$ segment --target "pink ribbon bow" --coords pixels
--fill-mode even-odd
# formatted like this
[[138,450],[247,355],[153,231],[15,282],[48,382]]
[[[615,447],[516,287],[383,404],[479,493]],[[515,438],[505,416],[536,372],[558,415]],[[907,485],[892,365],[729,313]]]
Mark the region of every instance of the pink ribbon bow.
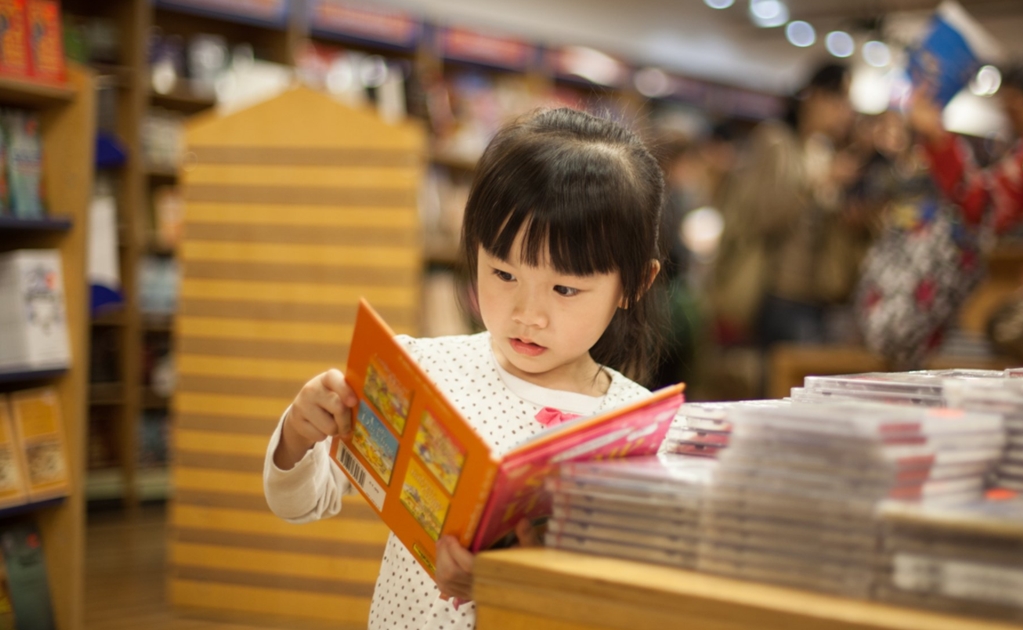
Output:
[[536,420],[546,427],[551,427],[581,416],[578,414],[564,413],[556,409],[549,407],[543,407],[535,416]]

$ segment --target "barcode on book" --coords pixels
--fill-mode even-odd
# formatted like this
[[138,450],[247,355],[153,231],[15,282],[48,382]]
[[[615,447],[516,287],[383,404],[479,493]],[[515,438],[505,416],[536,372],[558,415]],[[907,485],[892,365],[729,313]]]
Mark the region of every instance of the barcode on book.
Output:
[[339,442],[336,456],[337,460],[364,494],[378,510],[382,510],[384,500],[386,492],[367,471],[343,442]]

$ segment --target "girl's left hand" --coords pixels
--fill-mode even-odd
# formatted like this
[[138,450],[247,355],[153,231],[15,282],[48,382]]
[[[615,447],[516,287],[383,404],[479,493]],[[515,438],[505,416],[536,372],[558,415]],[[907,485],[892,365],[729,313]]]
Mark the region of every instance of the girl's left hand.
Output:
[[455,537],[449,535],[440,537],[437,543],[437,557],[435,577],[437,585],[441,593],[441,599],[447,600],[451,598],[468,601],[472,600],[473,580],[472,574],[474,558],[472,553],[460,545]]

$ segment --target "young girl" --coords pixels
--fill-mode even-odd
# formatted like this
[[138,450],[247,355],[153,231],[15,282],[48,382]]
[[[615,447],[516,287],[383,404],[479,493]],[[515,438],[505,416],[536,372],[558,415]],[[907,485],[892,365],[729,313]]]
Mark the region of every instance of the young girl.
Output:
[[[494,138],[479,161],[465,212],[462,243],[486,333],[421,340],[400,335],[399,340],[497,453],[502,453],[546,427],[571,417],[602,412],[649,393],[620,372],[639,374],[647,363],[653,335],[651,297],[645,294],[660,270],[657,247],[663,184],[657,162],[634,135],[615,123],[574,110],[562,109],[533,113],[506,126]],[[295,523],[333,516],[341,509],[341,497],[352,490],[349,482],[329,458],[326,437],[351,431],[351,411],[358,401],[339,370],[331,370],[309,380],[286,411],[268,446],[263,483],[269,507],[279,516]],[[436,584],[393,534],[388,541],[373,597],[369,623],[370,629],[474,628],[476,607],[471,603],[473,556],[448,535],[438,540]],[[537,541],[524,521],[517,530],[523,544]]]

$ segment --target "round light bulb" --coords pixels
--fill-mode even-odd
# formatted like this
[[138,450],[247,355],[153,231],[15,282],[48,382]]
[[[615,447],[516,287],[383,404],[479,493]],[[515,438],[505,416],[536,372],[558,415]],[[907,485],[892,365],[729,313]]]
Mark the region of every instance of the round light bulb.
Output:
[[808,22],[802,21],[792,21],[786,27],[786,36],[789,42],[798,47],[808,47],[814,44],[816,40],[816,36],[814,28]]
[[825,43],[827,49],[834,57],[845,58],[849,57],[854,53],[855,45],[852,36],[843,31],[832,31],[826,36]]

